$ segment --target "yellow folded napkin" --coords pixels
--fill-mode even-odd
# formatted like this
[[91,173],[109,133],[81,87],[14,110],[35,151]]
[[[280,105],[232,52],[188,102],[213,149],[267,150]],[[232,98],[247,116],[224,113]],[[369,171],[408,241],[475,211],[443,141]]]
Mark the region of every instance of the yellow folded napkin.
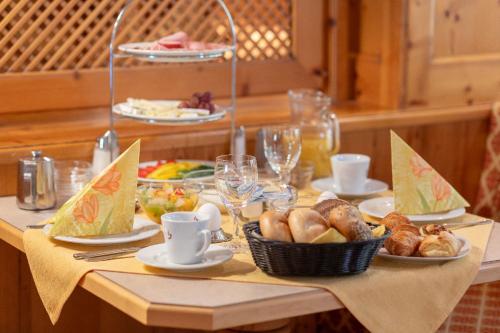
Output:
[[395,133],[391,130],[391,145],[392,167],[393,188],[395,204],[395,210],[404,214],[426,214],[440,212],[470,206],[468,202],[432,167],[405,142]]
[[50,231],[50,236],[95,236],[131,232],[135,210],[135,194],[137,186],[137,175],[140,147],[140,139],[133,144],[112,163],[83,188],[82,190],[67,201],[48,222],[54,224]]

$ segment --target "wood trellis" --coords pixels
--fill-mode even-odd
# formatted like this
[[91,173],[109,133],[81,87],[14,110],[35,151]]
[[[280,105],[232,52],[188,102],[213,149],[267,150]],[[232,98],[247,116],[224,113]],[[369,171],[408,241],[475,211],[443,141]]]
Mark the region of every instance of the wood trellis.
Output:
[[[97,96],[95,91],[89,91],[90,86],[104,86],[106,82],[104,72],[107,67],[109,42],[113,21],[126,0],[10,0],[0,2],[0,96],[4,101],[0,112],[106,105],[107,96]],[[240,71],[249,79],[241,81],[238,90],[240,94],[278,91],[279,84],[301,76],[300,71],[306,76],[303,85],[310,87],[314,68],[322,65],[322,27],[317,23],[322,17],[323,1],[291,0],[228,0],[227,4],[235,20],[238,44],[237,56],[242,66]],[[136,13],[122,24],[116,42],[152,40],[179,30],[186,31],[194,40],[222,42],[229,38],[226,20],[220,8],[211,0],[138,0],[133,2],[130,10]],[[216,69],[218,64],[209,64],[203,68],[186,66],[182,70],[155,65],[156,73],[179,75],[206,75],[208,79],[224,69]],[[128,75],[153,75],[150,64],[131,59],[122,59],[116,64]],[[45,94],[67,89],[62,101],[48,101],[46,96],[36,97],[36,89],[30,84],[44,84]],[[306,37],[304,31],[313,33],[307,37],[314,40],[317,49],[306,52],[318,52],[319,56],[301,56],[297,46],[312,41],[304,41]],[[268,79],[264,86],[255,86],[255,73],[269,72],[271,68],[279,76]],[[19,101],[21,91],[26,88],[35,90],[30,104],[26,101]],[[70,93],[78,89],[75,93],[88,95],[83,101]],[[181,95],[189,95],[192,91],[174,91]]]

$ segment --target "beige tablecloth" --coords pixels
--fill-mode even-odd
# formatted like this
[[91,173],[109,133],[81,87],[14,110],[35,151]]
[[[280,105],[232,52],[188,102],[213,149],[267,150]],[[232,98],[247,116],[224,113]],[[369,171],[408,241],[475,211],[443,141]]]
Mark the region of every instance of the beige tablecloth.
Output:
[[[366,272],[358,275],[338,278],[279,278],[270,276],[260,271],[254,264],[250,254],[238,254],[230,261],[220,266],[200,272],[178,274],[174,272],[147,267],[132,257],[94,263],[74,260],[72,256],[75,252],[95,250],[95,247],[78,246],[50,240],[39,230],[29,230],[24,233],[24,246],[36,286],[52,322],[56,322],[66,301],[82,277],[88,272],[94,270],[104,270],[122,272],[196,278],[202,278],[259,283],[320,287],[334,293],[360,322],[372,332],[435,332],[451,311],[472,282],[479,268],[492,226],[489,224],[459,230],[455,232],[469,239],[473,246],[471,253],[462,259],[445,263],[428,265],[393,262],[377,258]],[[142,244],[162,242],[162,234]],[[468,215],[463,220],[476,220],[476,216]]]

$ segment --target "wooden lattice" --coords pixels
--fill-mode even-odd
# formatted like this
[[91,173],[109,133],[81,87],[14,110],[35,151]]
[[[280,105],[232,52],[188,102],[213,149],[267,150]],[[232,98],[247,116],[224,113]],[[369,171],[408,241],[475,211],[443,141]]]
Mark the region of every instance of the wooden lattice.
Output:
[[[126,0],[0,0],[0,72],[41,72],[76,69],[106,68],[108,60],[108,44],[113,24],[116,17]],[[136,0],[131,5],[117,38],[117,42],[152,40],[179,30],[187,31],[194,40],[221,42],[229,40],[227,21],[221,9],[211,0]],[[235,19],[237,30],[238,49],[237,54],[239,59],[246,61],[287,58],[291,56],[291,0],[228,0],[227,4]],[[127,60],[119,63],[120,66],[135,65],[133,61]]]

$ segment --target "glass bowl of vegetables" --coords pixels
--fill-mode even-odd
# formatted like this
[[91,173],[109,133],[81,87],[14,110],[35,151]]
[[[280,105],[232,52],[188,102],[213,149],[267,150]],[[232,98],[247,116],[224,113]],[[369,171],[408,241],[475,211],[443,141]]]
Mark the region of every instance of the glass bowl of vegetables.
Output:
[[202,189],[200,185],[190,182],[177,182],[173,183],[152,183],[140,185],[137,190],[137,196],[141,207],[148,217],[156,223],[161,223],[161,216],[166,213],[181,211],[193,211],[198,202],[199,194]]

